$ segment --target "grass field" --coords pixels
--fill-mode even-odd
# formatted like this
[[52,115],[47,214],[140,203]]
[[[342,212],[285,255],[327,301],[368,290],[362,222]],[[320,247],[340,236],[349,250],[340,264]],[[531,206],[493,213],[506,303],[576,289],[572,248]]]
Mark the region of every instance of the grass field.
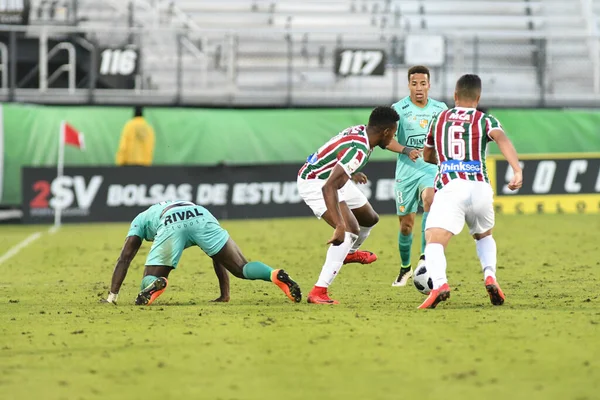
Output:
[[[342,302],[338,307],[290,303],[276,287],[266,282],[232,280],[232,301],[226,305],[208,302],[219,294],[211,262],[197,247],[187,250],[164,295],[150,307],[133,307],[148,247],[146,243],[130,269],[117,306],[97,302],[107,292],[112,270],[128,227],[124,224],[66,226],[54,234],[47,233],[47,227],[1,227],[0,255],[35,231],[43,231],[43,236],[0,266],[0,399],[412,399],[600,399],[600,219],[596,216],[538,216],[519,217],[499,216],[495,235],[499,249],[498,278],[508,298],[503,307],[490,306],[473,244],[465,231],[453,241],[447,253],[452,298],[434,310],[415,310],[424,297],[412,287],[391,288],[398,266],[396,217],[383,217],[364,247],[377,253],[380,259],[373,265],[346,265],[332,287],[331,295]],[[285,268],[301,285],[306,295],[318,276],[331,232],[323,223],[312,219],[222,222],[250,259]],[[415,241],[413,259],[419,250]]]

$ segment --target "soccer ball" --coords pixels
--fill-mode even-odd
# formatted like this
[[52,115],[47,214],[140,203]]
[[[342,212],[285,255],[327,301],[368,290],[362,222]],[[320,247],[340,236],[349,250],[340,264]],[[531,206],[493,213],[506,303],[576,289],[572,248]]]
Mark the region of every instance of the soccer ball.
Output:
[[433,283],[425,264],[424,263],[417,268],[414,273],[413,280],[414,285],[418,291],[424,294],[428,295],[433,288]]

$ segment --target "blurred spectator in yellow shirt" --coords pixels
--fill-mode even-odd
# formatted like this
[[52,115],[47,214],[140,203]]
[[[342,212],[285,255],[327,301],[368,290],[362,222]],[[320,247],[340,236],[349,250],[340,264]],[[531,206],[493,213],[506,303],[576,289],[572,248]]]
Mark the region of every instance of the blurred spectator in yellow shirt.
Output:
[[135,110],[134,118],[127,122],[124,127],[121,136],[119,147],[116,156],[116,164],[120,166],[131,165],[146,166],[150,166],[152,163],[155,144],[155,134],[153,129],[146,121],[143,117],[143,109],[139,105]]

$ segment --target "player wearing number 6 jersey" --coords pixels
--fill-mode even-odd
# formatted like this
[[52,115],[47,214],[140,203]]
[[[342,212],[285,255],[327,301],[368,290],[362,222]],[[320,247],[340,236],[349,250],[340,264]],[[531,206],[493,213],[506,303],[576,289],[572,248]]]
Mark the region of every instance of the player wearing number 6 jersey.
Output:
[[426,225],[426,242],[425,254],[427,266],[433,283],[433,289],[419,308],[435,308],[439,302],[447,300],[450,296],[450,288],[447,282],[445,249],[453,235],[460,234],[466,222],[475,241],[477,253],[480,260],[484,275],[485,286],[493,305],[503,305],[505,297],[496,280],[497,248],[491,231],[494,225],[493,191],[488,178],[486,166],[486,149],[489,141],[495,141],[515,173],[508,187],[512,190],[522,187],[522,173],[516,151],[504,132],[498,120],[492,116],[476,109],[480,99],[482,85],[478,75],[464,75],[457,82],[454,95],[455,107],[442,112],[432,121],[426,141],[423,158],[427,162],[439,165],[435,181],[436,193]]

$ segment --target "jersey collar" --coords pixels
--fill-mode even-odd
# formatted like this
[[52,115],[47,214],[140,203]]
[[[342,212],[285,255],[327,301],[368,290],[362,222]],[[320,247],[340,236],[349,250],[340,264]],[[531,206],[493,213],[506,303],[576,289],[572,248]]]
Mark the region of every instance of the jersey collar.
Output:
[[421,108],[421,107],[412,102],[410,95],[406,97],[407,98],[411,105],[416,108],[420,110],[426,110],[431,104],[431,100],[428,96],[427,101],[427,102],[425,106]]
[[476,108],[462,107],[455,106],[454,108],[453,106],[454,109],[459,110],[469,111],[472,110],[476,110]]

